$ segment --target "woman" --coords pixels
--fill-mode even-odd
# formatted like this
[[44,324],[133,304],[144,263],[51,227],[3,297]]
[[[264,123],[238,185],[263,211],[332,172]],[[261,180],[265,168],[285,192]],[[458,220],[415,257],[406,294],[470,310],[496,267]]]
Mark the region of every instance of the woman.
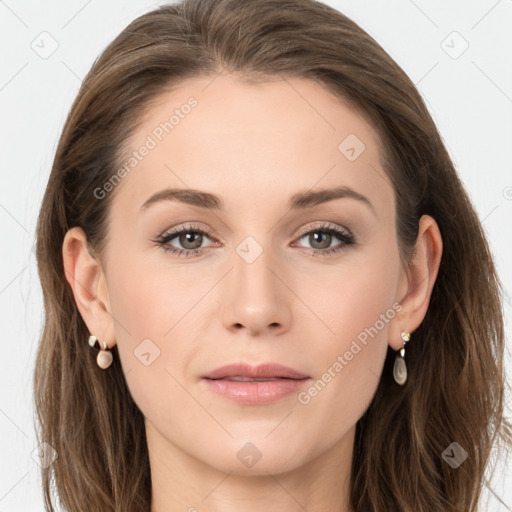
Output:
[[409,78],[369,35],[338,11],[312,0],[185,0],[179,4],[163,6],[136,19],[106,48],[86,77],[63,130],[39,217],[37,255],[46,311],[46,321],[37,358],[35,389],[41,441],[49,443],[60,456],[43,473],[46,508],[52,510],[51,477],[61,504],[69,511],[290,510],[326,511],[476,511],[492,447],[498,440],[511,441],[504,416],[503,326],[499,282],[482,227],[424,103]]

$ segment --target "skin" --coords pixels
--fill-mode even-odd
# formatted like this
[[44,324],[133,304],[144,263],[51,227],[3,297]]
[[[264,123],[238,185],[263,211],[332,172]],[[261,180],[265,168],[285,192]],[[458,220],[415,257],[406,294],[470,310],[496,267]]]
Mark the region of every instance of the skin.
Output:
[[[117,344],[130,392],[144,415],[152,475],[152,512],[199,511],[300,511],[350,510],[348,503],[350,469],[356,423],[369,405],[377,388],[388,345],[394,350],[402,348],[401,331],[414,332],[425,316],[441,258],[442,242],[436,221],[428,216],[421,217],[414,259],[407,265],[400,258],[396,234],[394,192],[380,162],[381,146],[376,132],[360,113],[315,82],[305,79],[274,79],[259,85],[242,83],[237,76],[224,74],[217,77],[195,77],[160,97],[130,141],[132,151],[140,147],[155,127],[194,95],[199,104],[122,181],[114,191],[106,250],[99,258],[88,253],[83,230],[75,227],[67,233],[62,247],[66,274],[81,314],[91,333],[112,347]],[[296,392],[273,404],[258,406],[237,404],[208,390],[200,376],[229,362],[280,362],[318,380],[367,328],[392,309],[396,313],[327,384],[306,404],[300,403]],[[189,223],[213,233],[202,237],[203,254],[187,257],[173,255],[154,242],[160,234]],[[173,201],[157,202],[141,213],[140,207],[152,194],[166,188],[199,189],[222,197],[226,210],[215,211]],[[289,211],[285,204],[295,192],[345,185],[367,197],[374,209],[353,198],[338,199],[303,210]],[[335,236],[324,244],[304,234],[324,223],[351,231],[357,242],[332,255],[312,255],[312,251],[344,244]],[[367,147],[357,159],[351,162],[337,148],[348,134],[355,134]],[[161,354],[147,367],[133,353],[144,339],[150,339]],[[248,235],[255,239],[263,252],[250,264],[235,250]],[[236,454],[250,441],[263,456],[251,467],[244,466]],[[187,250],[183,238],[174,238],[168,245]]]

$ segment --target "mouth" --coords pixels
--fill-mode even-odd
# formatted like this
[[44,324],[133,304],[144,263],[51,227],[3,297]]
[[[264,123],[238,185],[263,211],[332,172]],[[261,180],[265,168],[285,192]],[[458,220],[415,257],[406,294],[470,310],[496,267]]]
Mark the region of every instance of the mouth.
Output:
[[234,363],[217,369],[202,377],[208,389],[228,399],[244,405],[264,405],[276,402],[293,393],[299,391],[311,380],[309,376],[291,368],[279,364],[269,363],[256,366],[252,366],[245,363]]
[[[276,380],[281,379],[286,379],[286,377],[277,377],[257,378],[253,378],[242,376],[228,376],[230,377],[225,377],[221,379],[209,379],[212,380],[223,380],[227,381],[248,382],[263,382]],[[291,379],[294,380],[302,380],[300,379]]]
[[286,378],[290,379],[299,380],[309,378],[309,376],[289,367],[276,363],[265,363],[254,366],[243,362],[238,362],[223,366],[214,370],[203,377],[204,378],[215,380],[224,379],[236,379],[241,380],[245,379],[256,380],[270,380]]

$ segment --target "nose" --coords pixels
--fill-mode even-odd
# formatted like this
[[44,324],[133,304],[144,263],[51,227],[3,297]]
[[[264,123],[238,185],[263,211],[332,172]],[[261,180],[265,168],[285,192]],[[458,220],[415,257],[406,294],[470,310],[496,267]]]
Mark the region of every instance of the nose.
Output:
[[276,262],[272,262],[270,251],[263,251],[254,261],[250,262],[237,254],[234,255],[233,267],[224,284],[226,297],[222,311],[223,323],[226,328],[235,332],[246,329],[247,333],[253,336],[269,334],[278,335],[289,329],[291,317],[290,302],[290,295],[294,296],[285,284],[285,278]]

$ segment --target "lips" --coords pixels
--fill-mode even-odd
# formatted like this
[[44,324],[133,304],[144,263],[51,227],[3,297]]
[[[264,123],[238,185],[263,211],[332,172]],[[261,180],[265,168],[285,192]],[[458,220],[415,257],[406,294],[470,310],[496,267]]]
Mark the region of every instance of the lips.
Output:
[[203,376],[204,379],[235,381],[243,382],[250,381],[269,381],[279,379],[289,379],[300,380],[308,378],[308,376],[292,368],[276,363],[267,363],[254,366],[241,362],[222,366]]
[[310,377],[292,368],[275,363],[267,363],[254,366],[240,362],[218,368],[204,376],[201,381],[209,390],[223,397],[241,405],[262,406],[277,402],[286,397],[298,392],[308,384]]

